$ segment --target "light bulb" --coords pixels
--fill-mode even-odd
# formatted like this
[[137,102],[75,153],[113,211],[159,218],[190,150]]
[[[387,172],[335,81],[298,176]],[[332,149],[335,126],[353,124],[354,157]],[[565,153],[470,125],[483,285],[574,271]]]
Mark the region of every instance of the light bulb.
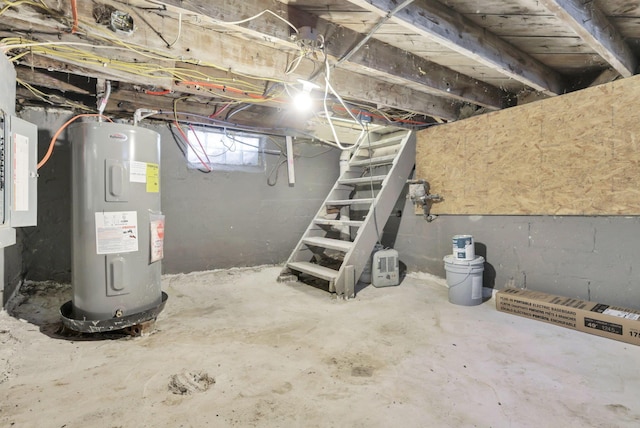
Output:
[[309,91],[304,90],[297,93],[293,98],[293,105],[296,110],[303,112],[309,111],[312,105],[312,101],[311,96]]
[[302,85],[302,89],[292,98],[293,105],[298,111],[302,112],[306,112],[310,110],[313,104],[313,101],[311,97],[311,90],[319,88],[319,86],[311,82],[306,81],[298,78],[298,82]]

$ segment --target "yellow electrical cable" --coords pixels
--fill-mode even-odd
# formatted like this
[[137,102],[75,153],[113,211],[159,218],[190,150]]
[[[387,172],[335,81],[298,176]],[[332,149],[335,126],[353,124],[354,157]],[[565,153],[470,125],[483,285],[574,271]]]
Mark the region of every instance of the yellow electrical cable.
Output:
[[46,10],[50,10],[43,0],[40,3],[29,0],[25,0],[9,1],[4,0],[3,3],[7,4],[6,5],[1,11],[0,9],[0,16],[6,12],[9,8],[23,4],[27,4],[45,9]]
[[[58,95],[47,94],[37,89],[28,83],[16,78],[17,83],[23,86],[38,98],[47,103],[53,105],[65,106],[79,109],[88,111],[92,111],[92,109],[82,104],[76,103],[70,101],[65,98],[57,96]],[[50,99],[53,98],[61,98],[65,101],[61,102],[56,102]]]
[[[23,52],[12,57],[14,61],[31,52],[82,64],[101,65],[113,69],[148,78],[161,79],[169,77],[180,82],[195,78],[207,82],[238,89],[247,94],[249,98],[236,97],[225,94],[219,94],[227,99],[257,103],[275,99],[281,92],[262,99],[251,98],[251,96],[262,96],[262,86],[234,78],[215,78],[197,70],[183,69],[172,67],[163,67],[156,64],[146,63],[132,63],[113,58],[107,58],[70,45],[45,45],[34,42],[29,51]],[[18,44],[22,46],[30,44],[23,39],[7,38],[2,40],[2,44],[9,49]],[[207,89],[208,92],[217,93],[217,92]]]
[[[81,20],[76,34],[84,36],[88,40],[95,40],[109,45],[84,43],[62,42],[42,42],[20,38],[11,37],[0,40],[0,47],[6,52],[18,49],[27,49],[12,56],[11,60],[15,62],[31,53],[82,64],[106,67],[149,79],[164,79],[169,78],[178,82],[200,81],[224,87],[219,89],[200,86],[201,89],[234,102],[261,103],[268,101],[276,101],[284,93],[284,89],[264,96],[264,84],[269,82],[281,84],[285,82],[281,79],[251,76],[234,71],[235,78],[223,78],[210,76],[200,71],[173,67],[164,67],[158,64],[135,62],[131,62],[115,57],[107,57],[78,47],[85,46],[95,49],[122,49],[147,58],[156,60],[177,61],[209,67],[227,72],[229,69],[207,61],[172,56],[163,51],[152,48],[135,46],[120,39],[107,29]],[[18,0],[7,4],[0,14],[4,13],[9,7],[24,4],[34,5],[47,10],[51,10],[43,0],[39,3],[28,0]],[[301,46],[298,56],[287,67],[296,69],[301,60],[312,51]],[[246,97],[233,96],[223,92],[225,87],[243,93]],[[250,82],[244,79],[257,80],[264,83],[261,85]],[[258,15],[249,19],[255,19]]]

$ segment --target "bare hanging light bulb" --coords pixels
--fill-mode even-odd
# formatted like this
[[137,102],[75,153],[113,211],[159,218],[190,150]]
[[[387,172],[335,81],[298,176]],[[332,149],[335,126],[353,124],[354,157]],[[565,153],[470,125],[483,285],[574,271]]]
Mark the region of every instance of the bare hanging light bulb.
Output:
[[297,80],[302,86],[301,90],[296,94],[294,96],[292,100],[294,106],[298,111],[305,112],[310,110],[313,104],[313,101],[311,95],[311,90],[320,88],[319,86],[311,82],[300,79]]

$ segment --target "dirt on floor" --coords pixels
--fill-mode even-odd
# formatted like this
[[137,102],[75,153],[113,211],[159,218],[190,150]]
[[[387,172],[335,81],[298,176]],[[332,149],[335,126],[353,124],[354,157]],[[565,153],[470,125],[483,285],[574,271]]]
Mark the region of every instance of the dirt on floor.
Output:
[[163,276],[163,289],[170,297],[152,332],[136,337],[120,334],[70,334],[60,329],[58,308],[73,295],[70,285],[50,283],[26,283],[0,317],[0,426],[5,427],[431,427],[515,427],[572,426],[624,427],[640,425],[640,371],[640,348],[496,311],[493,299],[473,308],[449,304],[443,280],[424,274],[409,274],[399,286],[383,288],[366,287],[351,301],[338,300],[325,291],[297,283],[276,283],[279,266],[260,267]]

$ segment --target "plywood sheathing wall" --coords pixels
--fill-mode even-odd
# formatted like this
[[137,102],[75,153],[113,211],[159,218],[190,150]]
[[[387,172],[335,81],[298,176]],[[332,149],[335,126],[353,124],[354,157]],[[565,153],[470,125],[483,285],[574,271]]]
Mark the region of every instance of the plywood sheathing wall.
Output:
[[444,201],[433,205],[431,213],[438,214],[553,215],[640,215],[640,75],[581,91],[420,131],[418,135],[416,174],[430,183],[430,192],[444,196]]

